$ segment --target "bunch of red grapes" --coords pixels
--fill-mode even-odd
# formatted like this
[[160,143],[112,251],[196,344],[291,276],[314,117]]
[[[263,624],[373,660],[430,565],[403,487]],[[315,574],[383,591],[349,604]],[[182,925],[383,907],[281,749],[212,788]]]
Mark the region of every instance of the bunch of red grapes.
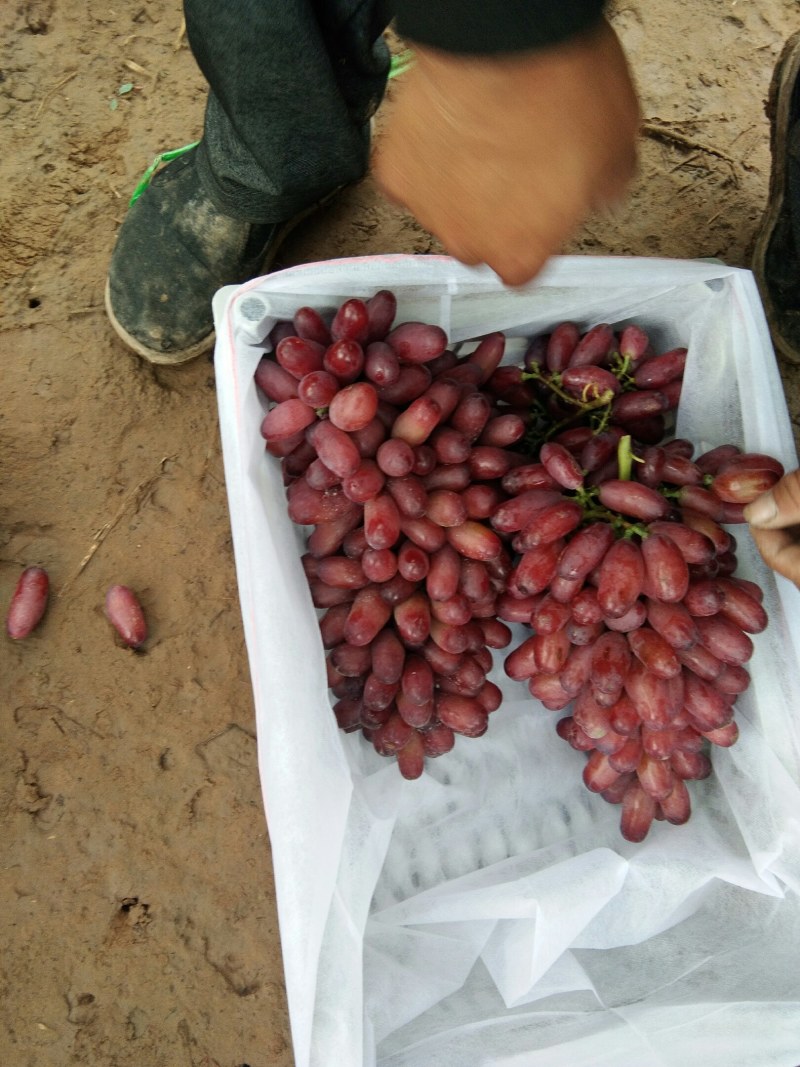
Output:
[[404,777],[418,778],[426,760],[451,750],[457,736],[480,737],[501,701],[501,690],[488,679],[493,651],[511,643],[510,622],[530,625],[533,634],[506,656],[505,670],[551,710],[572,709],[556,723],[559,735],[588,755],[583,777],[588,788],[621,807],[621,833],[631,841],[642,841],[655,817],[682,824],[691,815],[686,781],[709,775],[708,743],[731,745],[737,738],[732,705],[747,685],[751,638],[767,625],[758,586],[736,577],[735,541],[723,525],[742,521],[742,508],[784,473],[777,460],[724,445],[694,459],[690,441],[664,439],[680,394],[686,349],[654,354],[645,331],[634,325],[617,334],[605,323],[583,333],[570,322],[532,340],[520,366],[502,365],[506,340],[502,332],[484,336],[465,355],[455,353],[440,327],[421,322],[395,323],[395,294],[383,289],[368,299],[348,298],[331,317],[305,306],[270,332],[271,351],[258,365],[255,382],[272,404],[260,427],[270,453],[281,458],[291,520],[312,528],[302,560],[317,609],[337,722],[346,732],[361,731],[380,755],[395,756]]

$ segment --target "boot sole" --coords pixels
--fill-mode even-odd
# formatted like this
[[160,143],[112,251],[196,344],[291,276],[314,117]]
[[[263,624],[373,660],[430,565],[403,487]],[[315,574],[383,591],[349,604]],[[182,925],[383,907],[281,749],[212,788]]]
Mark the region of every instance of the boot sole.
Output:
[[771,83],[766,111],[770,124],[770,137],[772,160],[767,204],[754,245],[752,260],[752,269],[758,283],[766,315],[776,348],[790,362],[800,365],[800,352],[783,337],[780,327],[780,317],[771,300],[766,282],[766,257],[769,244],[783,210],[786,193],[786,175],[787,155],[786,134],[789,123],[789,114],[793,88],[800,74],[800,32],[788,39],[777,62]]
[[[214,330],[194,345],[178,351],[166,353],[149,348],[127,331],[118,320],[114,313],[111,305],[110,284],[107,276],[104,291],[104,304],[108,319],[115,333],[128,349],[153,365],[166,366],[179,366],[194,360],[212,350],[215,344],[216,335]],[[292,218],[277,232],[270,248],[259,266],[259,274],[267,274],[282,245],[294,228],[315,212],[329,205],[343,189],[336,189],[326,197]]]

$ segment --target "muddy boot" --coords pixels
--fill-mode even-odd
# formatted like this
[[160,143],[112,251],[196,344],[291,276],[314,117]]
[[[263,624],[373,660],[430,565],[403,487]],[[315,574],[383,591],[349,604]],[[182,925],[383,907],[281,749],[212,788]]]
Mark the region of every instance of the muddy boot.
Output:
[[127,347],[151,363],[177,365],[195,358],[214,347],[212,297],[222,285],[241,283],[267,271],[280,245],[293,226],[313,210],[316,204],[284,224],[252,224],[221,213],[200,182],[194,149],[165,166],[130,209],[122,225],[110,262],[105,294],[106,310],[113,328]]
[[767,108],[771,126],[772,167],[768,203],[755,244],[752,268],[758,283],[776,350],[792,362],[800,365],[800,32],[788,40],[774,71]]

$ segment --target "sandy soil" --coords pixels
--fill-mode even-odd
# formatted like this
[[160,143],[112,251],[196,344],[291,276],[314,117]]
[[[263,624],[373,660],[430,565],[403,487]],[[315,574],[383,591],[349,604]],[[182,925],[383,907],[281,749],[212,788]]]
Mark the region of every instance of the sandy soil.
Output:
[[[181,370],[153,370],[122,349],[101,310],[106,264],[132,188],[156,152],[194,140],[200,132],[205,88],[182,36],[179,0],[7,0],[0,11],[0,117],[3,129],[0,186],[3,379],[0,398],[0,602],[7,603],[22,566],[36,561],[49,569],[55,593],[43,626],[26,642],[2,642],[0,806],[5,823],[0,853],[0,1062],[11,1067],[246,1067],[289,1067],[292,1061],[269,850],[256,766],[252,701],[237,598],[217,424],[213,363],[204,359]],[[631,56],[646,118],[640,176],[625,208],[585,226],[567,251],[718,258],[745,267],[767,194],[770,136],[763,108],[774,61],[786,36],[800,25],[796,0],[618,1],[612,18]],[[438,251],[436,243],[407,216],[384,203],[368,180],[294,235],[280,265],[353,254]],[[118,645],[101,609],[105,589],[116,581],[138,589],[151,623],[151,638],[138,656]],[[794,425],[800,425],[796,370],[783,367]]]

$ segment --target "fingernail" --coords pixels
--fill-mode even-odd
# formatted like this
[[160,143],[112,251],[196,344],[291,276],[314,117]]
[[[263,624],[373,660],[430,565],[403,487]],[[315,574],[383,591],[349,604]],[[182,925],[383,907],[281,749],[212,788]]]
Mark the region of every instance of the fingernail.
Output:
[[757,526],[765,525],[771,522],[777,515],[777,507],[772,492],[766,492],[744,508],[744,516],[747,522]]

